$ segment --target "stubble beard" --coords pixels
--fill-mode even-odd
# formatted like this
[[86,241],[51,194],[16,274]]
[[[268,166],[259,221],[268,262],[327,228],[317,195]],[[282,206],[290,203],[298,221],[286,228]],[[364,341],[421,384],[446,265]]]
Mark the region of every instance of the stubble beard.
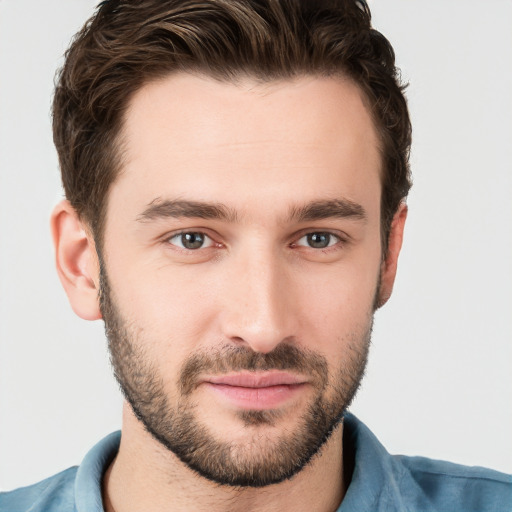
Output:
[[[163,381],[155,363],[143,352],[144,343],[136,327],[123,319],[115,304],[103,264],[100,264],[100,301],[114,374],[127,401],[138,419],[152,436],[175,455],[187,466],[203,477],[218,484],[239,487],[262,487],[278,483],[290,478],[302,470],[321,449],[341,422],[360,385],[366,366],[371,335],[372,316],[364,333],[350,340],[343,363],[330,383],[327,360],[323,355],[301,349],[292,344],[281,343],[270,353],[262,354],[240,346],[225,345],[215,351],[196,353],[190,356],[182,366],[178,380],[179,397],[175,404],[170,404]],[[200,375],[206,373],[211,375],[243,370],[290,370],[311,377],[315,392],[292,433],[284,430],[278,435],[269,431],[278,428],[281,410],[241,410],[236,414],[249,433],[243,442],[220,440],[199,420],[193,396]]]

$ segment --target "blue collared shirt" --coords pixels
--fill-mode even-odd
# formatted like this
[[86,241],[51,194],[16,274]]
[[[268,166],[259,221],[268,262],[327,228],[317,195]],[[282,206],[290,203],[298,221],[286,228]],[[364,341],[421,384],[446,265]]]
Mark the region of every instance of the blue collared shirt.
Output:
[[[457,512],[512,512],[512,476],[481,467],[470,467],[419,457],[391,456],[366,426],[351,414],[346,414],[344,426],[344,443],[346,454],[347,466],[353,466],[352,478],[346,494],[337,512]],[[103,475],[118,451],[121,433],[115,432],[102,440],[89,451],[80,466],[71,468],[34,485],[0,494],[0,512],[104,512],[102,503],[101,486]]]

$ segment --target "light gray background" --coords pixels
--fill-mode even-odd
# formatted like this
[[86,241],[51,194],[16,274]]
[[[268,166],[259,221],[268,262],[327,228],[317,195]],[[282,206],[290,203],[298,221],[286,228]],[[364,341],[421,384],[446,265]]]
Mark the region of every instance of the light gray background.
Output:
[[[489,466],[512,473],[512,204],[512,0],[373,0],[374,24],[392,40],[405,78],[411,83],[408,94],[414,127],[414,151],[411,159],[416,183],[409,199],[410,213],[395,292],[391,302],[378,313],[368,375],[352,409],[373,429],[390,451],[449,459],[462,463]],[[1,490],[31,483],[79,462],[92,443],[120,425],[120,396],[108,366],[102,324],[84,322],[73,315],[54,271],[48,219],[53,204],[61,197],[56,157],[51,140],[49,111],[53,76],[70,38],[92,12],[94,0],[0,0],[0,479]]]

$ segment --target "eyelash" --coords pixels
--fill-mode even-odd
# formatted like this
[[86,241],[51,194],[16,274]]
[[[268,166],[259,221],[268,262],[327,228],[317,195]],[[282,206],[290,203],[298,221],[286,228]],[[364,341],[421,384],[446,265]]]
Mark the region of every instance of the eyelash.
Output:
[[[207,234],[203,231],[197,230],[198,231],[188,230],[184,230],[165,238],[165,242],[169,243],[169,244],[174,246],[183,251],[189,252],[193,252],[200,249],[207,249],[215,245],[220,246],[222,245],[215,242],[212,237]],[[181,238],[185,235],[199,235],[203,237],[203,239],[208,239],[210,242],[207,247],[202,246],[194,249],[185,247],[184,248],[183,243],[181,246],[171,242],[172,240]]]
[[[291,244],[291,247],[295,247],[300,246],[307,247],[314,250],[322,251],[326,251],[335,249],[339,244],[345,241],[340,235],[327,231],[312,231],[305,233],[295,242]],[[313,247],[308,244],[308,246],[304,245],[299,245],[299,243],[302,239],[306,239],[309,237],[313,237],[314,235],[321,236],[325,236],[329,237],[329,241],[327,247]],[[333,238],[335,242],[331,244]]]
[[[292,248],[301,247],[305,247],[316,251],[320,251],[324,252],[339,249],[339,246],[347,242],[347,239],[338,234],[328,231],[310,231],[306,232],[301,232],[299,237],[295,237],[295,241],[288,245]],[[203,231],[199,230],[183,230],[165,238],[165,242],[177,248],[177,249],[188,253],[197,251],[201,249],[209,249],[215,246],[222,247],[222,243],[217,243],[212,237]],[[179,245],[171,241],[174,240],[183,240],[184,235],[201,235],[205,241],[207,238],[210,242],[206,247],[202,245],[196,248],[184,247],[183,242]],[[314,235],[320,235],[329,237],[329,241],[327,247],[313,247],[309,245],[302,245],[298,243],[303,239],[307,239],[307,237],[311,237]],[[331,243],[333,238],[335,243]]]

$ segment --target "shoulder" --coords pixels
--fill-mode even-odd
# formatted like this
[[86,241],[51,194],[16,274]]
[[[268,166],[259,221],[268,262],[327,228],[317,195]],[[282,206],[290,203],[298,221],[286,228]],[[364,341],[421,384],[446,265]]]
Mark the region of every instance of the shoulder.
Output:
[[50,511],[55,512],[70,512],[75,511],[74,486],[77,471],[77,467],[73,467],[40,482],[26,487],[16,489],[12,491],[0,493],[0,512],[46,512]]
[[412,489],[416,489],[416,496],[420,498],[429,509],[438,510],[457,510],[485,512],[489,511],[498,512],[512,511],[512,476],[486,468],[465,466],[448,462],[419,457],[393,456],[397,464],[402,467],[404,478],[401,479],[402,493],[409,493]]
[[345,418],[344,441],[344,462],[352,474],[351,482],[339,511],[376,512],[392,511],[397,512],[512,512],[512,476],[481,467],[472,467],[421,457],[412,457],[390,454],[367,427],[353,415],[347,414]]
[[83,512],[103,512],[101,489],[102,477],[117,453],[121,436],[120,432],[114,432],[100,441],[86,454],[79,467],[73,467],[36,484],[0,494],[0,512],[75,512],[79,510]]

